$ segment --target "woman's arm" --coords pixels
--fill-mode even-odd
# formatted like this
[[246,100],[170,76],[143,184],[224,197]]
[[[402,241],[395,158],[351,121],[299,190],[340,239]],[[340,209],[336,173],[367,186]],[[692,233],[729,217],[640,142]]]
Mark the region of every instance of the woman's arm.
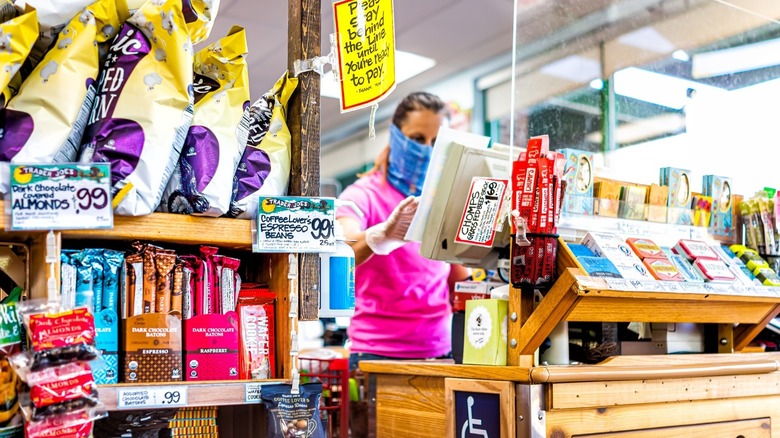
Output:
[[341,217],[337,219],[342,225],[347,242],[352,248],[355,253],[355,265],[357,266],[361,264],[373,255],[373,252],[370,247],[366,244],[365,235],[365,231],[361,229],[360,223],[356,219],[346,216],[348,217]]
[[467,280],[471,275],[471,269],[459,264],[450,264],[451,270],[448,279],[448,283],[451,296],[455,288],[454,287],[455,283],[461,281]]

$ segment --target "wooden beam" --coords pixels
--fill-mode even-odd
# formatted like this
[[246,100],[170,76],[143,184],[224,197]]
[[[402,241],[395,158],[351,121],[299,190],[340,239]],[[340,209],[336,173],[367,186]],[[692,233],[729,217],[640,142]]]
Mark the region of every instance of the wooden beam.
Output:
[[[320,196],[320,75],[315,72],[305,72],[298,75],[299,87],[292,97],[289,104],[288,124],[292,139],[292,158],[289,193],[292,196]],[[294,61],[320,56],[321,0],[290,0],[288,12],[288,71],[293,72]],[[315,254],[302,254],[299,263],[300,305],[299,320],[314,320],[318,319],[319,297],[319,256]]]
[[576,283],[573,272],[579,272],[575,269],[567,269],[562,274],[521,329],[517,348],[509,350],[515,354],[525,355],[532,354],[541,345],[558,323],[566,319],[580,298],[573,288]]
[[773,308],[762,320],[755,324],[741,324],[734,329],[734,350],[739,351],[747,347],[754,338],[759,335],[766,325],[774,318],[780,314],[780,305]]

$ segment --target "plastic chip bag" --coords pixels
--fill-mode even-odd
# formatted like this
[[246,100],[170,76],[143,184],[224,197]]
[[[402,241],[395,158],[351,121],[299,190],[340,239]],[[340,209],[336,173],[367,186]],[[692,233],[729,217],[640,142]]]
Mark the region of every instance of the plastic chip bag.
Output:
[[0,139],[0,192],[8,194],[9,174],[9,163],[40,164],[55,162],[72,162],[76,160],[81,139],[96,92],[96,82],[100,63],[97,44],[101,44],[115,36],[120,24],[127,17],[127,11],[117,11],[117,4],[124,4],[113,0],[100,0],[76,15],[59,34],[56,42],[21,85],[17,95],[11,98],[3,112],[4,131],[14,133]]
[[138,216],[148,214],[156,209],[178,158],[192,119],[192,45],[182,13],[180,0],[153,0],[146,3],[123,25],[109,50],[108,58],[100,76],[97,95],[82,142],[81,162],[109,162],[111,166],[114,207],[117,214]]
[[233,177],[247,142],[248,131],[246,127],[240,126],[245,107],[249,106],[248,73],[245,58],[247,51],[246,34],[243,28],[234,27],[227,36],[195,54],[194,71],[194,117],[192,125],[189,129],[178,165],[169,182],[160,207],[162,211],[218,217],[228,212],[232,195]]
[[229,217],[252,218],[256,215],[260,196],[280,196],[286,193],[289,180],[291,161],[291,136],[286,120],[287,104],[298,84],[298,79],[285,72],[272,89],[248,108],[244,114],[249,128],[249,138],[235,174],[233,199],[229,213]]
[[[33,8],[20,15],[0,24],[0,90],[4,90],[0,98],[0,107],[4,107],[17,90],[8,86],[28,56],[38,36],[37,13]],[[6,132],[3,128],[0,132],[0,137],[5,138],[20,135],[15,132]],[[31,125],[28,129],[32,129]]]
[[308,383],[300,385],[300,394],[295,395],[291,393],[292,386],[288,384],[272,385],[267,385],[262,388],[261,397],[266,409],[268,417],[268,430],[266,436],[270,438],[296,438],[300,437],[313,438],[325,438],[326,434],[320,416],[320,401],[322,394],[322,383]]

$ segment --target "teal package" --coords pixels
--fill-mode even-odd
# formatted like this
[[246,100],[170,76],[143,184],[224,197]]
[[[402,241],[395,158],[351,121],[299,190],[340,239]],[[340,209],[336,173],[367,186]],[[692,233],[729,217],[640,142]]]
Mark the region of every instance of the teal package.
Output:
[[97,384],[114,384],[118,383],[118,379],[119,363],[118,359],[119,343],[119,319],[116,310],[110,309],[104,309],[95,315],[96,341],[96,347],[101,351],[102,359],[92,363],[93,371],[93,375]]

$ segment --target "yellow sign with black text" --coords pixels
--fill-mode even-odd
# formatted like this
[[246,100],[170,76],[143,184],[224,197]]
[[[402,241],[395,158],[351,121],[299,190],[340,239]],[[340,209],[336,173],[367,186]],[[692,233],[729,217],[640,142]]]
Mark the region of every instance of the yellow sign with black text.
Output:
[[369,106],[387,97],[396,86],[395,71],[395,45],[393,0],[344,0],[333,3],[340,78],[341,104],[341,113]]

